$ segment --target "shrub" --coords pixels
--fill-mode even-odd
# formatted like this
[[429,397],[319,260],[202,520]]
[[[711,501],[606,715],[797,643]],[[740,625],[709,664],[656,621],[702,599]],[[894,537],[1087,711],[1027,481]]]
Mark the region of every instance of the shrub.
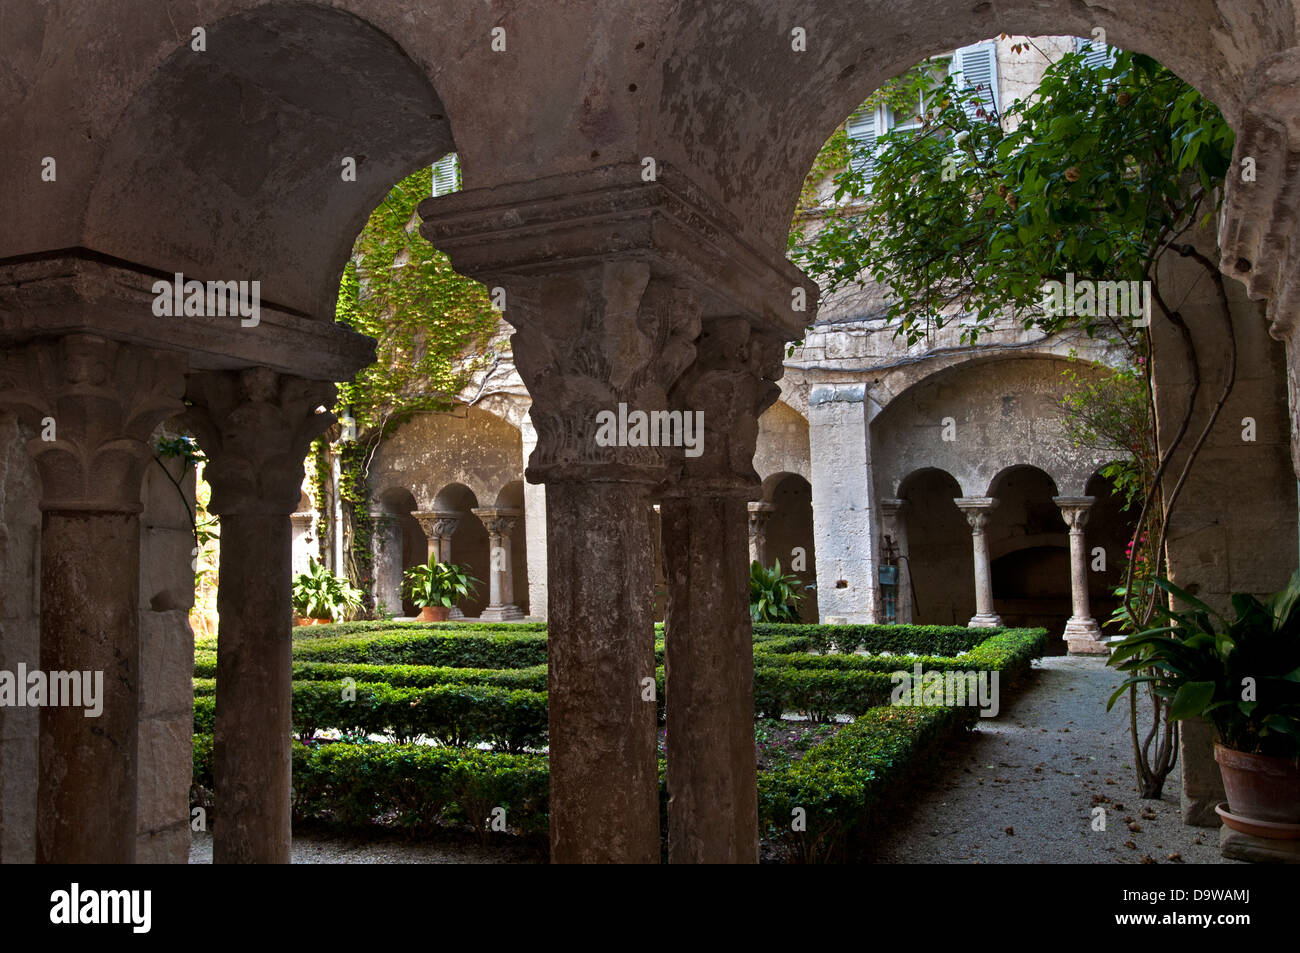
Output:
[[[548,824],[548,770],[545,756],[505,754],[414,745],[330,743],[305,745],[292,743],[294,819],[316,819],[350,827],[367,827],[381,820],[423,835],[447,828],[468,830],[488,837],[487,821],[494,807],[505,807],[505,823],[512,833],[544,838]],[[195,782],[212,789],[212,737],[195,736]]]
[[[912,783],[932,765],[943,742],[970,724],[975,715],[970,708],[874,708],[810,751],[801,760],[758,776],[760,828],[791,860],[806,862],[840,861],[861,858],[886,811],[905,795]],[[804,811],[805,831],[792,831],[792,820],[796,807]]]
[[401,665],[421,665],[472,668],[526,668],[546,663],[546,636],[539,634],[502,635],[473,632],[455,634],[433,631],[410,634],[388,634],[312,639],[296,643],[293,652],[296,661]]

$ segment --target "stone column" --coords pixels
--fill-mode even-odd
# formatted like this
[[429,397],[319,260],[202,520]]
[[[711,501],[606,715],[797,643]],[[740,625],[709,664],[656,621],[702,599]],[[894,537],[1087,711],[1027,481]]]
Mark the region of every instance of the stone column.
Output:
[[879,621],[878,546],[879,535],[874,516],[870,421],[879,410],[862,383],[818,384],[811,389],[809,400],[809,430],[818,610],[824,623],[870,623]]
[[999,503],[995,498],[956,498],[955,502],[965,515],[972,531],[976,609],[976,613],[968,623],[969,627],[997,627],[1003,625],[1001,617],[996,614],[994,607],[991,572],[985,531],[992,512]]
[[140,524],[142,476],[153,452],[148,441],[157,424],[183,411],[184,357],[122,344],[86,333],[35,342],[7,350],[0,365],[0,405],[15,413],[38,435],[27,445],[41,478],[40,665],[48,680],[56,672],[83,673],[77,687],[98,694],[93,717],[84,694],[80,705],[44,703],[39,712],[39,764],[36,830],[36,861],[44,863],[132,863],[136,857],[140,658]]
[[402,597],[401,588],[403,569],[403,549],[402,528],[396,516],[384,510],[375,510],[370,513],[372,524],[372,546],[374,573],[374,595],[376,610],[382,602],[391,614],[399,617],[402,613]]
[[1108,655],[1108,648],[1102,641],[1101,628],[1091,614],[1088,575],[1088,561],[1084,529],[1091,507],[1095,502],[1095,497],[1054,497],[1053,501],[1058,505],[1069,528],[1072,605],[1072,614],[1066,625],[1063,638],[1068,644],[1070,654]]
[[754,504],[745,502],[761,494],[760,480],[752,465],[760,414],[778,398],[785,339],[756,330],[742,317],[705,320],[695,362],[672,389],[673,408],[703,415],[703,440],[697,455],[683,458],[680,476],[666,488],[661,506],[664,566],[668,595],[665,629],[667,736],[667,780],[669,792],[669,861],[673,863],[756,863],[758,859],[758,822],[754,746],[753,637],[749,606],[749,564],[745,528],[754,526]]
[[[452,511],[417,511],[412,514],[420,525],[428,540],[428,560],[452,564],[452,538],[464,514]],[[453,605],[450,610],[448,618],[452,620],[458,620],[466,618],[460,607]]]
[[448,563],[452,561],[452,538],[464,514],[450,511],[416,511],[412,513],[428,539],[428,560]]
[[509,621],[523,618],[523,612],[514,602],[514,590],[512,544],[512,535],[517,521],[522,514],[520,510],[503,508],[480,508],[472,511],[480,518],[489,535],[489,604],[480,615],[482,621]]
[[767,566],[766,536],[766,528],[771,514],[775,509],[775,504],[759,501],[750,501],[748,505],[748,525],[749,557],[751,562],[759,562],[762,566]]
[[[667,421],[668,393],[695,357],[702,315],[738,315],[756,327],[775,325],[784,339],[796,338],[815,310],[817,287],[781,256],[763,257],[737,238],[740,225],[707,194],[669,164],[660,163],[654,181],[644,181],[639,162],[624,163],[449,195],[421,203],[422,234],[450,256],[457,270],[505,291],[505,318],[518,330],[511,344],[517,366],[534,402],[530,415],[538,437],[524,477],[546,485],[548,578],[551,834],[552,860],[653,862],[660,856],[655,703],[646,686],[654,675],[651,523],[649,505],[657,488],[673,483],[687,448],[647,440],[647,426]],[[700,591],[731,605],[739,599],[723,588],[737,584],[746,559],[744,500],[722,495],[675,500],[673,507],[697,508],[702,524],[725,533],[726,556],[712,538]],[[733,680],[745,681],[743,658],[737,665],[721,649],[745,622],[727,610],[722,635],[699,651],[732,667],[694,676],[734,701]],[[683,543],[680,558],[696,560],[705,543],[698,533]],[[699,601],[678,599],[677,618],[700,618]],[[792,312],[791,299],[810,302],[807,311]],[[748,760],[753,768],[751,705]],[[665,539],[672,521],[663,502]],[[677,705],[691,703],[683,684]]]
[[891,538],[898,556],[897,589],[895,599],[895,611],[896,621],[900,624],[912,624],[913,612],[909,552],[906,519],[907,499],[887,498],[880,501],[883,527],[882,534]]
[[[533,619],[545,621],[547,617],[548,590],[547,585],[547,534],[545,484],[524,483],[524,516],[526,536],[526,556],[529,616]],[[528,460],[537,444],[537,435],[530,416],[526,415],[521,423],[521,437],[523,460]]]
[[187,394],[191,406],[185,418],[209,458],[205,475],[212,487],[210,509],[221,518],[221,534],[216,716],[214,734],[214,779],[218,814],[213,823],[214,861],[221,863],[288,863],[290,858],[291,688],[291,516],[300,498],[304,459],[312,440],[334,421],[333,415],[316,409],[332,405],[335,385],[282,375],[266,368],[191,374]]

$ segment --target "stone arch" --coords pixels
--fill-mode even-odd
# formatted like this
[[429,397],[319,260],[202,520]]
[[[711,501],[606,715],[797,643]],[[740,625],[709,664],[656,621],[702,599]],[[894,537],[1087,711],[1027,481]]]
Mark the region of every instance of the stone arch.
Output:
[[919,624],[965,625],[974,614],[973,560],[969,526],[953,500],[964,495],[961,485],[951,473],[935,467],[923,467],[911,472],[899,483],[897,497],[907,502],[899,517],[905,527],[906,545],[901,547],[900,560],[905,560],[909,576],[907,597],[911,600],[912,621]]
[[[687,138],[688,160],[726,181],[728,169],[752,169],[755,193],[745,198],[750,227],[773,248],[781,247],[805,176],[819,149],[839,124],[886,81],[929,56],[1003,34],[1089,36],[1094,28],[1102,28],[1110,44],[1153,56],[1213,100],[1236,127],[1245,97],[1242,82],[1263,59],[1295,44],[1296,26],[1288,2],[1249,4],[1231,13],[1206,0],[1158,11],[1135,0],[1122,0],[1098,8],[1062,0],[1046,3],[1018,0],[1003,4],[955,6],[945,0],[924,0],[874,17],[852,0],[832,0],[792,11],[782,4],[748,11],[742,24],[724,8],[691,7],[689,32],[712,50],[682,49],[672,58],[682,86],[669,85],[663,94],[678,124],[689,123],[678,114],[694,114],[702,130],[724,121],[728,134],[725,144],[703,133]],[[691,90],[701,81],[718,90],[719,102],[749,92],[744,80],[757,49],[778,62],[811,54],[790,54],[790,29],[797,23],[819,44],[815,60],[804,68],[781,69],[758,108],[722,119],[690,101]],[[790,115],[807,115],[805,123],[790,123]]]
[[760,474],[796,473],[806,480],[811,480],[809,424],[805,416],[784,400],[778,400],[759,417],[759,430],[754,459],[755,470]]
[[[447,483],[434,495],[432,510],[436,517],[456,519],[456,523],[450,535],[450,561],[468,570],[470,574],[479,580],[477,591],[457,606],[467,619],[477,617],[488,604],[488,582],[491,563],[489,535],[476,511],[479,507],[480,496],[464,483]],[[441,560],[448,561],[444,543]],[[430,521],[426,515],[425,520],[426,528]]]
[[446,413],[420,413],[395,428],[377,449],[369,469],[372,492],[379,492],[393,484],[409,486],[422,510],[432,510],[439,490],[451,483],[463,484],[483,506],[496,499],[498,489],[519,478],[523,471],[523,453],[520,432],[506,419],[473,406],[461,405]]
[[917,380],[898,394],[872,422],[874,454],[882,463],[876,486],[898,486],[905,474],[932,466],[952,474],[967,496],[984,496],[998,473],[1009,466],[1030,465],[1051,474],[1062,492],[1078,493],[1098,462],[1089,451],[1074,448],[1062,429],[1059,402],[1067,390],[1060,373],[1069,365],[1082,373],[1101,372],[1099,365],[1068,361],[1053,354],[1015,355],[998,354],[952,363]]
[[427,538],[414,514],[418,508],[415,498],[409,489],[399,486],[391,486],[376,495],[376,504],[371,510],[373,524],[372,528],[376,609],[382,601],[386,610],[395,615],[414,615],[419,611],[401,589],[402,575],[406,569],[425,562],[429,554]]
[[[764,478],[762,499],[758,504],[751,504],[751,559],[754,555],[755,533],[762,533],[764,564],[769,566],[779,558],[783,572],[797,575],[804,586],[804,598],[799,605],[800,616],[805,622],[818,619],[816,580],[816,555],[814,534],[811,483],[803,474],[783,471]],[[796,555],[801,557],[796,565]]]
[[[182,272],[202,280],[260,280],[262,298],[309,319],[332,315],[339,276],[365,219],[397,180],[454,148],[448,114],[425,72],[394,39],[358,15],[320,5],[296,2],[263,4],[206,24],[206,51],[194,52],[187,36],[136,91],[112,130],[84,211],[83,244],[114,257]],[[356,181],[343,180],[344,156],[357,160]]]
[[[986,530],[995,610],[1007,626],[1042,627],[1054,633],[1062,631],[1071,613],[1070,566],[1068,528],[1054,499],[1060,495],[1057,481],[1043,469],[1030,465],[1014,465],[1001,469],[990,483],[987,495],[998,500],[998,506],[991,512]],[[1064,643],[1054,638],[1050,644],[1053,651],[1064,651]]]

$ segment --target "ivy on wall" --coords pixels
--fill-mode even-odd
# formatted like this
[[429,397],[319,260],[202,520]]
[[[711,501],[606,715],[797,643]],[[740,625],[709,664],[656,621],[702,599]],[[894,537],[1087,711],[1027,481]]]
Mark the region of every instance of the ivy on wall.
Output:
[[311,492],[319,515],[321,557],[333,549],[332,465],[339,461],[338,503],[342,513],[344,568],[351,582],[367,593],[366,610],[373,613],[373,528],[368,489],[369,466],[379,446],[395,427],[418,412],[448,412],[476,369],[493,358],[487,345],[500,320],[484,286],[455,272],[448,258],[419,235],[417,204],[431,194],[432,172],[426,166],[399,182],[375,210],[358,237],[340,284],[335,320],[377,341],[377,360],[339,387],[335,414],[352,426],[337,426],[312,446]]

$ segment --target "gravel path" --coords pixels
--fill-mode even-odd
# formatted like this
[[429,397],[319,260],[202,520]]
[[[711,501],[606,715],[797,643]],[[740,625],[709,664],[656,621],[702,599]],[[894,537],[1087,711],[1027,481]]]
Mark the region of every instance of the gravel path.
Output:
[[[369,839],[363,840],[312,831],[294,833],[291,850],[292,864],[477,864],[538,863],[541,859],[535,853],[508,847],[481,847],[471,844],[414,843],[397,838]],[[209,832],[192,833],[190,864],[212,864],[212,838]]]
[[[995,719],[981,719],[977,732],[956,744],[934,786],[916,792],[916,806],[881,843],[874,859],[878,862],[953,863],[1228,863],[1219,853],[1218,831],[1184,826],[1179,813],[1180,776],[1177,767],[1166,783],[1161,801],[1139,798],[1128,731],[1126,706],[1119,704],[1108,715],[1104,704],[1121,679],[1098,658],[1049,657],[1037,662],[1029,684]],[[1092,831],[1093,806],[1105,808],[1106,831]]]

